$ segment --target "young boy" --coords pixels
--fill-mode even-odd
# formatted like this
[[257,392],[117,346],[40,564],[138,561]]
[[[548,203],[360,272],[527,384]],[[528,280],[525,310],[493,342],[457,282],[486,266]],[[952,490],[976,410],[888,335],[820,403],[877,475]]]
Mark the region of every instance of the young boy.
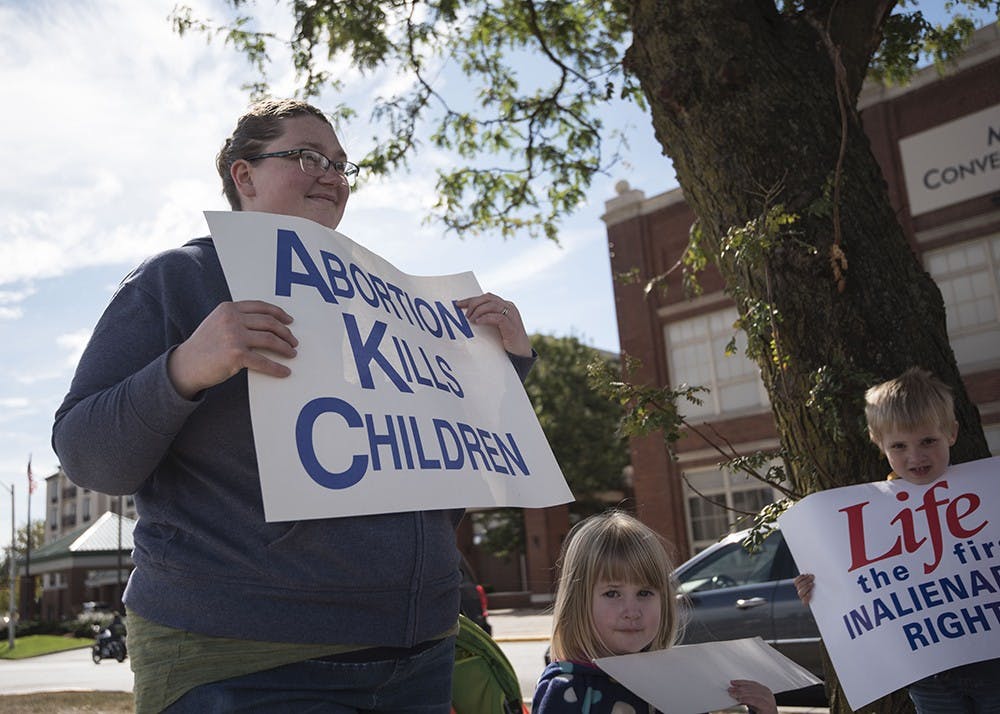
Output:
[[[899,478],[914,484],[925,485],[934,482],[946,471],[950,463],[949,449],[956,441],[958,428],[951,391],[946,385],[926,370],[910,368],[900,376],[872,387],[865,394],[865,411],[870,439],[885,455],[892,470],[887,479]],[[974,663],[938,673],[910,685],[909,694],[918,714],[975,714],[1000,711],[1000,658]],[[796,591],[803,603],[808,604],[814,585],[814,574],[804,573],[795,578]]]

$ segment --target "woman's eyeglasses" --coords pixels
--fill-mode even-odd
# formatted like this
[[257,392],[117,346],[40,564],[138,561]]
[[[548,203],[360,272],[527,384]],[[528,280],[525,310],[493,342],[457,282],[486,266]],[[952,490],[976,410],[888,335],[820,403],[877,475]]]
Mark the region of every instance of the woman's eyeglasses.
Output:
[[347,161],[332,161],[322,154],[312,149],[300,148],[284,151],[265,153],[245,158],[246,161],[253,161],[266,158],[277,157],[283,157],[288,158],[297,157],[302,171],[308,175],[319,178],[325,175],[331,168],[338,173],[345,177],[349,185],[353,188],[360,168],[354,163]]

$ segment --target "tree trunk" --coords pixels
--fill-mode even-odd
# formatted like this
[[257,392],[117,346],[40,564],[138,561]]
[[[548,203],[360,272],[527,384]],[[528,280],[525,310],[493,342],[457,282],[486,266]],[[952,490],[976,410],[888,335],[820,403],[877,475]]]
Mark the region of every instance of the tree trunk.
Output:
[[[770,397],[781,444],[789,456],[789,478],[798,493],[886,478],[886,466],[865,433],[862,405],[863,389],[916,365],[929,369],[953,388],[960,429],[952,455],[956,462],[989,456],[976,408],[969,402],[948,341],[942,297],[910,248],[890,204],[881,173],[854,109],[864,73],[892,2],[840,2],[840,15],[829,15],[829,4],[817,1],[814,22],[804,12],[793,18],[777,14],[772,2],[748,0],[635,0],[632,4],[633,44],[626,56],[626,68],[638,78],[649,103],[657,138],[672,160],[685,196],[698,218],[705,249],[716,261],[738,308]],[[863,709],[881,712],[911,711],[908,699],[899,693]],[[832,712],[850,712],[829,667]],[[794,222],[760,226],[769,209],[777,216],[795,214]],[[757,228],[742,232],[742,245],[726,239],[757,219]],[[836,64],[844,69],[839,101]],[[832,262],[842,252],[846,261]],[[831,201],[839,193],[836,211]]]

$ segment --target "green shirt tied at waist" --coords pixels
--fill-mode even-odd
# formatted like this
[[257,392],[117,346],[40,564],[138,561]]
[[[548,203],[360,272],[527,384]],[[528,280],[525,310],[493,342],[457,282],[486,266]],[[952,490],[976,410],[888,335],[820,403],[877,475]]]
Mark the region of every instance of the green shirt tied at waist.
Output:
[[[339,645],[280,643],[216,637],[187,632],[147,620],[131,611],[128,616],[127,644],[132,670],[135,675],[135,710],[137,714],[160,712],[195,687],[230,678],[237,677],[301,661],[366,649],[364,645]],[[457,634],[458,623],[454,627],[433,640]]]

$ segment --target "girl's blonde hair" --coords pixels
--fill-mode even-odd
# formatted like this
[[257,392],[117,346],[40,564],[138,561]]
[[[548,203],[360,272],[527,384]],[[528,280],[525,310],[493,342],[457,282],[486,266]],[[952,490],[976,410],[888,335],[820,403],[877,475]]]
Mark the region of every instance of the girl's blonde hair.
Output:
[[659,592],[661,609],[660,625],[656,636],[649,646],[649,650],[664,649],[673,644],[677,635],[678,617],[674,585],[671,576],[673,568],[662,541],[652,529],[626,513],[614,510],[582,520],[569,533],[563,547],[554,610],[551,655],[553,659],[587,661],[614,654],[599,638],[593,618],[593,591],[596,583],[602,580],[647,586]]

